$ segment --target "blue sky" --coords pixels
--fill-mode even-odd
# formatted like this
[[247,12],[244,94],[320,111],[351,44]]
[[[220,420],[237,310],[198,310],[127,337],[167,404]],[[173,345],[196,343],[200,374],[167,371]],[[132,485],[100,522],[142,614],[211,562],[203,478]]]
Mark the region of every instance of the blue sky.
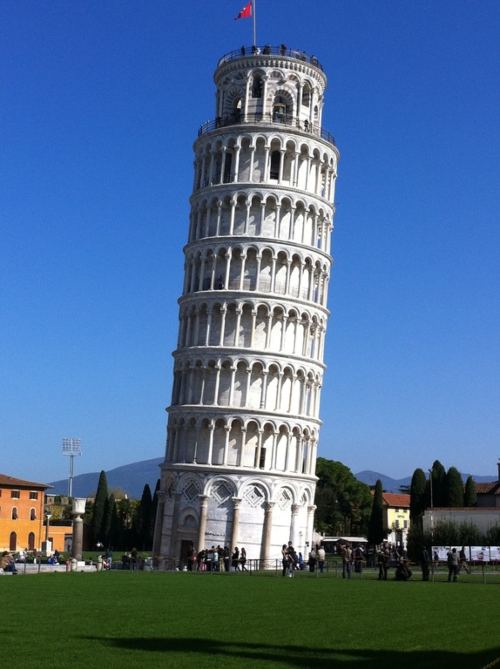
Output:
[[[80,436],[84,452],[76,471],[94,471],[163,455],[166,415],[171,389],[171,355],[177,335],[177,298],[180,294],[192,177],[192,145],[200,123],[214,117],[213,69],[220,55],[251,42],[251,20],[233,21],[244,0],[164,2],[98,1],[2,2],[0,9],[0,374],[0,472],[46,481],[64,477],[68,466],[60,451],[64,436]],[[331,312],[326,352],[328,368],[323,389],[320,455],[343,461],[354,470],[374,469],[399,478],[435,460],[479,474],[493,474],[500,451],[500,193],[498,171],[500,156],[500,3],[493,1],[406,0],[348,1],[258,0],[258,42],[289,45],[317,55],[330,77],[323,125],[335,134],[341,152],[333,249],[335,263],[329,301]]]

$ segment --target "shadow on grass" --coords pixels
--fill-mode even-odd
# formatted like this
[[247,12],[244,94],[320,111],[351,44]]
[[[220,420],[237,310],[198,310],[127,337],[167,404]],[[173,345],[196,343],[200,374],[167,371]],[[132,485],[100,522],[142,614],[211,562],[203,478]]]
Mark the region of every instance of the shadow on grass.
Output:
[[[350,663],[355,667],[386,668],[393,665],[407,669],[445,669],[449,667],[455,669],[485,669],[490,662],[500,669],[500,647],[492,648],[474,653],[416,650],[412,651],[336,648],[316,648],[301,646],[229,641],[201,638],[155,638],[85,637],[85,639],[115,648],[146,652],[186,654],[197,653],[201,656],[216,656],[256,662],[282,663],[292,667],[314,667],[314,669],[330,669]],[[196,661],[197,666],[203,666],[203,657],[199,657]]]

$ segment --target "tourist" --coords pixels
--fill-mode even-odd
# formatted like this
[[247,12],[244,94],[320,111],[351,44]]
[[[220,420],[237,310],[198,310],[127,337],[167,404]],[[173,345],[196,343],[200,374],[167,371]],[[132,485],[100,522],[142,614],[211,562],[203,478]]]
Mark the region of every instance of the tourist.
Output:
[[282,554],[282,575],[284,578],[287,574],[291,576],[293,575],[290,573],[290,566],[291,558],[288,552],[288,548],[286,544],[283,544],[281,552]]
[[298,557],[296,552],[291,541],[289,541],[286,549],[289,557],[288,570],[290,578],[293,576],[293,572],[297,567]]
[[355,573],[357,573],[361,574],[362,572],[364,556],[364,552],[361,546],[358,546],[354,551],[354,563]]
[[342,562],[342,578],[346,578],[350,579],[352,572],[352,550],[349,543],[347,543],[341,548]]
[[422,574],[422,581],[429,581],[430,564],[430,560],[429,553],[425,545],[421,553],[421,561],[420,559]]
[[247,557],[246,554],[246,549],[242,546],[239,560],[241,565],[242,571],[247,571],[246,566]]
[[379,550],[377,554],[377,560],[379,571],[378,580],[387,580],[388,567],[389,555],[388,551],[383,545]]
[[395,572],[395,579],[401,581],[407,581],[412,577],[412,572],[409,568],[408,562],[406,559],[402,559],[397,565]]
[[447,557],[448,571],[448,582],[456,582],[458,577],[459,556],[457,552],[456,548],[452,548],[448,553]]
[[324,569],[325,561],[326,557],[326,553],[324,548],[321,544],[317,551],[317,559],[319,571],[321,573],[323,573]]
[[228,546],[224,546],[223,553],[224,568],[226,572],[230,572],[231,555],[230,550]]
[[238,571],[239,567],[239,551],[238,547],[235,547],[232,554],[231,559],[231,560],[233,571]]
[[219,545],[218,544],[216,551],[217,551],[218,561],[218,569],[221,573],[226,571],[225,570],[224,551],[224,549]]
[[461,549],[459,552],[459,565],[458,570],[459,574],[462,569],[468,574],[470,574],[470,570],[467,563],[465,548],[463,545]]
[[317,555],[315,550],[316,549],[312,548],[308,556],[308,564],[310,573],[314,572],[316,564],[317,559]]

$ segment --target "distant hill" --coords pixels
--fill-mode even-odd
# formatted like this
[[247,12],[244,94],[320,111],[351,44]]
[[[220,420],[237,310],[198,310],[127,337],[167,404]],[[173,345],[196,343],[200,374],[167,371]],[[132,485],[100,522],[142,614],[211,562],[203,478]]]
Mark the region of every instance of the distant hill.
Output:
[[[147,482],[153,492],[160,474],[159,467],[163,461],[162,457],[148,460],[140,461],[106,471],[107,480],[109,488],[119,488],[125,491],[129,497],[138,499],[142,496],[144,486]],[[100,472],[76,475],[73,480],[73,494],[77,496],[86,497],[95,495]],[[50,483],[54,488],[50,493],[66,495],[68,487],[68,480],[64,479]]]
[[400,486],[409,486],[411,482],[411,477],[407,477],[400,479],[395,479],[378,472],[367,470],[363,470],[363,471],[356,473],[355,476],[359,481],[371,486],[375,485],[377,480],[381,480],[383,489],[388,492],[399,492]]
[[[364,470],[355,474],[355,477],[362,482],[371,486],[375,485],[376,481],[380,478],[384,490],[388,492],[399,492],[401,486],[410,486],[411,482],[411,476],[400,479],[395,479],[380,473],[369,470]],[[478,483],[494,481],[498,478],[495,475],[489,476],[480,476],[472,474],[473,479]],[[465,481],[469,475],[468,473],[462,473],[461,475],[463,480]]]
[[[159,466],[163,463],[163,458],[156,458],[148,460],[140,461],[106,471],[109,488],[121,488],[132,498],[140,498],[145,484],[149,483],[152,493],[160,474]],[[411,482],[411,476],[400,479],[395,479],[378,472],[368,470],[364,470],[355,474],[357,479],[368,485],[375,485],[377,478],[381,480],[384,490],[388,492],[398,492],[401,486],[409,486]],[[73,481],[73,495],[82,497],[93,496],[97,488],[99,472],[76,475]],[[57,494],[66,495],[68,483],[65,479],[51,483],[54,488],[51,492]],[[496,480],[496,476],[472,476],[476,482],[487,482]],[[468,474],[462,474],[463,480],[467,478]]]

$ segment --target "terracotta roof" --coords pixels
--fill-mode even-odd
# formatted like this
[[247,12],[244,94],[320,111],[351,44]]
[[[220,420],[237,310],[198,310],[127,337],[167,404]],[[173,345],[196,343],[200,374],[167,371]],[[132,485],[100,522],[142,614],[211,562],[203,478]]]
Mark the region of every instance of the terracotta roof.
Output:
[[480,494],[500,494],[500,483],[497,481],[491,481],[493,482],[481,483],[476,483],[476,492]]
[[399,507],[410,508],[410,495],[401,493],[389,493],[383,492],[383,498],[384,502],[390,507]]
[[0,473],[0,486],[6,487],[21,488],[39,488],[46,489],[52,487],[48,484],[29,481],[16,478],[5,475]]

